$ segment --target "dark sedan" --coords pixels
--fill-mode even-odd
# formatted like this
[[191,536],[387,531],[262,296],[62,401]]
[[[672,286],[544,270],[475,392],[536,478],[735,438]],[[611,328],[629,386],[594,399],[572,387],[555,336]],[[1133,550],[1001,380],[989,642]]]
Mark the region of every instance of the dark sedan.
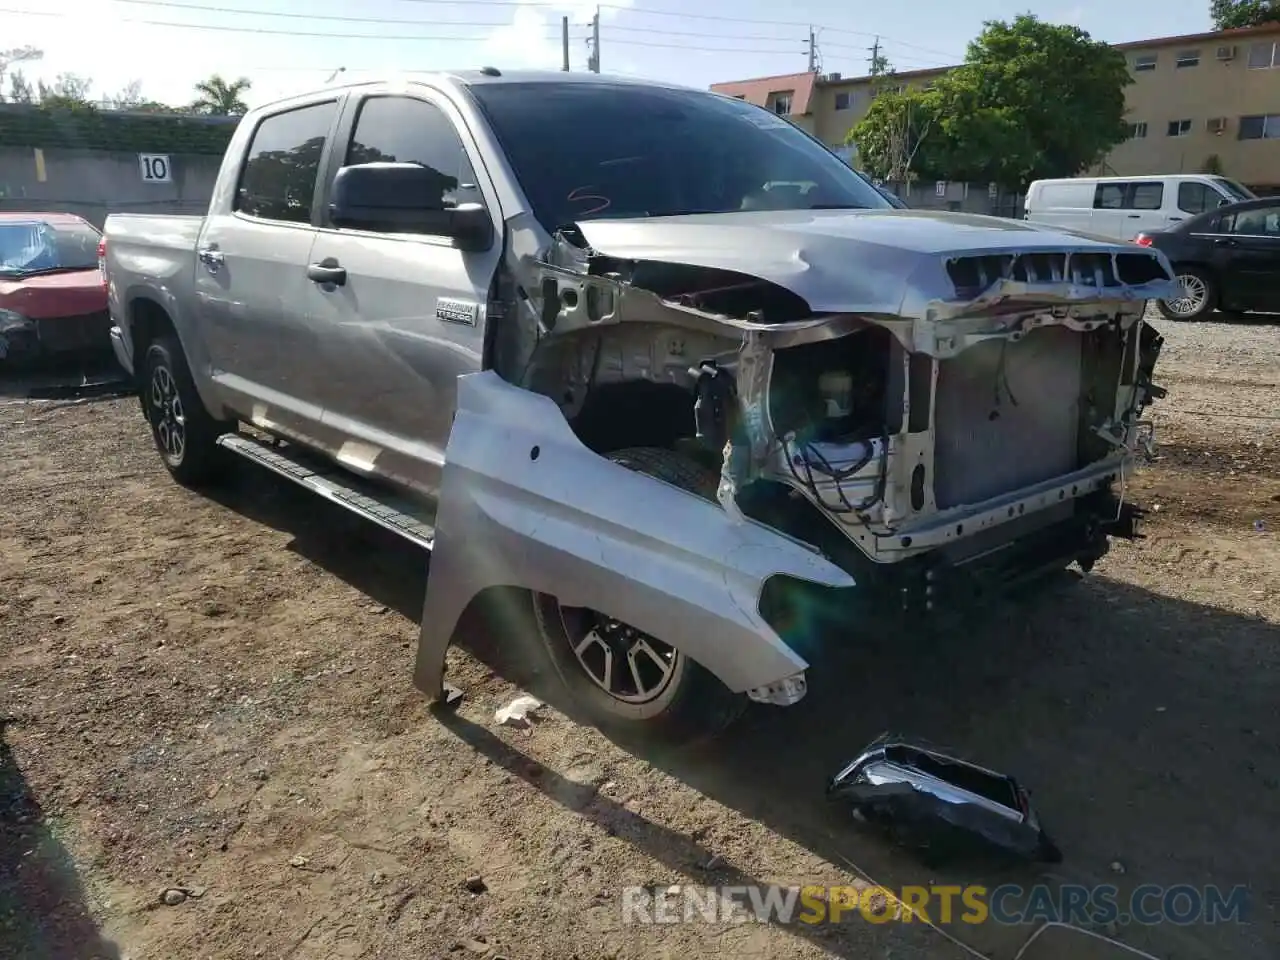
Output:
[[1159,311],[1167,318],[1180,321],[1200,320],[1216,309],[1231,312],[1280,312],[1280,197],[1269,197],[1226,205],[1201,213],[1167,229],[1139,233],[1134,242],[1160,250],[1171,261],[1181,289],[1179,298],[1158,302]]

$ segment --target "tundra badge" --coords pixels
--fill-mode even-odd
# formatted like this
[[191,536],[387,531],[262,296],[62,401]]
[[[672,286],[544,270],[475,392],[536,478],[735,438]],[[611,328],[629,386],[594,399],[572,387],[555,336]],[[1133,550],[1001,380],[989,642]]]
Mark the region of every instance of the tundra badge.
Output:
[[436,318],[440,321],[474,326],[477,322],[478,303],[455,299],[438,298],[436,308]]

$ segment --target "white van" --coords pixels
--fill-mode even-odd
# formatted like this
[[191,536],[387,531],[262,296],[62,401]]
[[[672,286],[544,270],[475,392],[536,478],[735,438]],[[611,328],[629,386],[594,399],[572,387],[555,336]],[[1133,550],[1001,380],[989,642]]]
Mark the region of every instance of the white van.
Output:
[[1254,198],[1254,194],[1245,187],[1225,177],[1201,174],[1037,180],[1031,184],[1026,197],[1024,219],[1055,226],[1077,230],[1117,240],[1130,241],[1140,232],[1164,228],[1178,221],[1221,205]]

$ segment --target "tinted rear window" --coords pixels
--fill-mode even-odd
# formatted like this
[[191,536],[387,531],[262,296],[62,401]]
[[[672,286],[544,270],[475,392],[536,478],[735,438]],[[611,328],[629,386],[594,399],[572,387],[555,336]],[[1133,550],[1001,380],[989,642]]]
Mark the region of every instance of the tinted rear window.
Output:
[[606,217],[640,217],[762,209],[889,208],[890,203],[835,155],[780,116],[744,102],[697,91],[612,83],[523,83],[476,84],[471,90],[513,166],[515,174],[542,225],[551,231],[575,221]]

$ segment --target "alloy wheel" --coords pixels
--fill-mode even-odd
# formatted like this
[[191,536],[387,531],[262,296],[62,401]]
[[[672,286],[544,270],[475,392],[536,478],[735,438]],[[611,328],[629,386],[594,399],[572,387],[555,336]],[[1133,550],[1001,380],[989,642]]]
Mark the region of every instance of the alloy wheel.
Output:
[[649,703],[661,697],[670,685],[679,663],[680,653],[672,647],[622,622],[585,609],[574,611],[577,616],[565,617],[567,611],[562,608],[561,615],[576,658],[587,676],[610,696],[621,702],[634,705]]
[[181,463],[185,452],[186,426],[185,415],[174,377],[166,366],[158,365],[153,370],[148,394],[151,410],[151,420],[162,451],[167,459],[174,464]]
[[1167,301],[1166,304],[1171,312],[1178,316],[1193,316],[1202,310],[1208,295],[1207,286],[1203,279],[1192,274],[1185,274],[1177,277],[1180,291],[1180,295]]

